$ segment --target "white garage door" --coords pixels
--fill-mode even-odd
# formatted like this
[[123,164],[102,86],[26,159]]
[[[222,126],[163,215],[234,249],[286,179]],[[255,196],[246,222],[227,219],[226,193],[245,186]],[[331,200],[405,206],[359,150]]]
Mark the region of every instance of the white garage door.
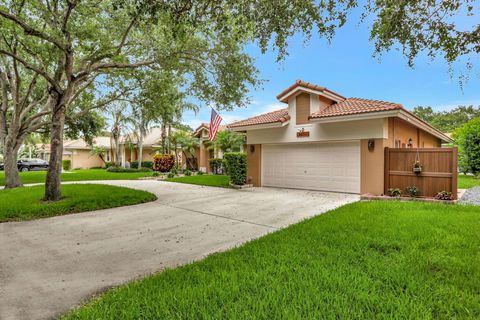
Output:
[[262,185],[267,186],[291,188],[359,193],[360,191],[360,142],[326,143],[285,144],[277,145],[262,145],[262,170],[263,174]]

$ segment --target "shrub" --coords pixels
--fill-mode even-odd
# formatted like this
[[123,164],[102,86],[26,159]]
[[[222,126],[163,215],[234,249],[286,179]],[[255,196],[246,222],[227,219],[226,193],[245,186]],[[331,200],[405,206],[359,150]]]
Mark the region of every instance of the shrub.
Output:
[[389,187],[388,192],[391,197],[401,197],[402,193],[401,189],[397,188],[390,188]]
[[63,170],[66,170],[67,171],[71,169],[71,160],[62,160],[62,166]]
[[416,186],[408,186],[406,189],[407,193],[412,197],[416,197],[418,196],[420,191],[419,190]]
[[192,174],[193,173],[189,170],[185,170],[184,173],[185,176],[191,176]]
[[152,176],[155,177],[157,177],[161,174],[158,172],[153,172]]
[[168,177],[170,179],[175,177],[175,174],[171,172],[170,171],[167,175],[167,179]]
[[475,175],[480,174],[480,118],[474,118],[468,122],[462,127],[456,130],[454,136],[459,147],[460,157],[460,165],[462,172],[467,170]]
[[197,175],[201,175],[200,176],[204,174],[204,172],[202,171],[197,171]]
[[114,164],[113,162],[105,162],[104,167],[106,168],[108,168],[115,165]]
[[246,183],[247,165],[247,157],[245,153],[237,152],[232,152],[230,153],[225,153],[224,155],[225,165],[227,170],[227,174],[228,174],[232,183],[236,185],[242,185]]
[[173,167],[175,163],[174,156],[170,154],[157,154],[154,156],[153,165],[153,169],[156,171],[165,172],[169,172]]
[[213,159],[209,159],[209,163],[211,171],[215,174],[221,174],[222,172],[223,163],[223,159],[217,158],[211,158]]
[[[142,161],[142,168],[148,168],[153,169],[153,162],[151,161]],[[130,165],[132,169],[133,168],[138,168],[139,161],[131,161]]]
[[152,170],[148,168],[134,169],[136,168],[126,168],[115,166],[111,166],[106,169],[107,172],[151,172]]
[[178,169],[175,167],[174,167],[169,171],[175,175],[179,174],[178,173]]
[[438,193],[437,194],[435,198],[438,200],[452,200],[452,193],[450,192],[444,191],[442,191]]

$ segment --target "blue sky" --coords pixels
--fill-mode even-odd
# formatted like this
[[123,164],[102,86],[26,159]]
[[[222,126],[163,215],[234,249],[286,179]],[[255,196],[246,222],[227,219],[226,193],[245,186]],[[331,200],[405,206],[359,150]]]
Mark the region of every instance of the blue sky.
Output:
[[[356,97],[389,101],[403,104],[409,110],[419,105],[430,106],[437,110],[447,110],[459,105],[480,105],[480,81],[478,69],[471,71],[469,80],[461,90],[457,75],[451,76],[447,64],[441,59],[431,60],[423,56],[418,57],[414,69],[407,66],[407,61],[397,49],[384,54],[379,58],[372,57],[373,45],[369,40],[369,25],[359,25],[354,21],[338,31],[331,44],[314,35],[308,44],[304,44],[300,34],[289,41],[289,55],[282,63],[276,63],[276,53],[271,50],[263,56],[255,45],[249,46],[246,51],[256,58],[256,65],[260,72],[260,77],[266,80],[261,89],[253,90],[249,93],[253,103],[246,108],[238,108],[230,112],[220,112],[226,123],[282,108],[286,106],[275,99],[276,95],[299,79],[324,86],[347,97]],[[184,115],[184,122],[194,129],[202,122],[209,122],[210,109],[205,104],[197,115],[189,112]],[[473,64],[478,65],[478,59]]]

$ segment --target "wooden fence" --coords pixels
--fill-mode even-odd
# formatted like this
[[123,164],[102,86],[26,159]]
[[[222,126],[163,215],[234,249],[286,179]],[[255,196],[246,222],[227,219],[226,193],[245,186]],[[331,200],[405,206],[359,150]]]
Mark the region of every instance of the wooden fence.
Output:
[[[458,161],[457,157],[458,153],[457,148],[422,148],[418,149],[400,148],[386,148],[385,149],[385,184],[385,194],[388,194],[388,188],[400,188],[404,194],[405,190],[408,186],[415,186],[419,189],[421,197],[434,197],[438,192],[443,191],[452,192],[453,199],[457,199],[457,167]],[[413,173],[413,165],[418,158],[422,166],[422,173]]]

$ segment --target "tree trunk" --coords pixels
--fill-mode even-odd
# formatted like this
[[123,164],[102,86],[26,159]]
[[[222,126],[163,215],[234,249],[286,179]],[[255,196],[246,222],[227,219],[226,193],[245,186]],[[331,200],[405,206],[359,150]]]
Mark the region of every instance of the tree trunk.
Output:
[[62,167],[63,145],[63,139],[65,119],[65,106],[59,97],[56,97],[55,102],[52,107],[53,111],[51,131],[51,150],[48,169],[45,184],[45,190],[44,201],[57,201],[61,199],[61,175]]
[[171,126],[169,123],[168,128],[167,143],[167,153],[170,154],[171,152],[170,138],[171,136]]
[[138,164],[138,169],[140,169],[142,168],[143,154],[143,135],[141,132],[140,135],[138,143],[138,158],[137,156]]
[[5,189],[15,188],[23,186],[19,176],[17,163],[18,153],[18,148],[12,147],[11,143],[7,143],[4,150],[4,160],[5,182]]
[[165,154],[166,152],[166,127],[164,122],[162,125],[161,140],[162,138],[162,154]]
[[116,137],[115,135],[115,166],[117,166],[117,167],[121,166],[121,153],[120,142],[119,144],[120,138],[118,134]]

